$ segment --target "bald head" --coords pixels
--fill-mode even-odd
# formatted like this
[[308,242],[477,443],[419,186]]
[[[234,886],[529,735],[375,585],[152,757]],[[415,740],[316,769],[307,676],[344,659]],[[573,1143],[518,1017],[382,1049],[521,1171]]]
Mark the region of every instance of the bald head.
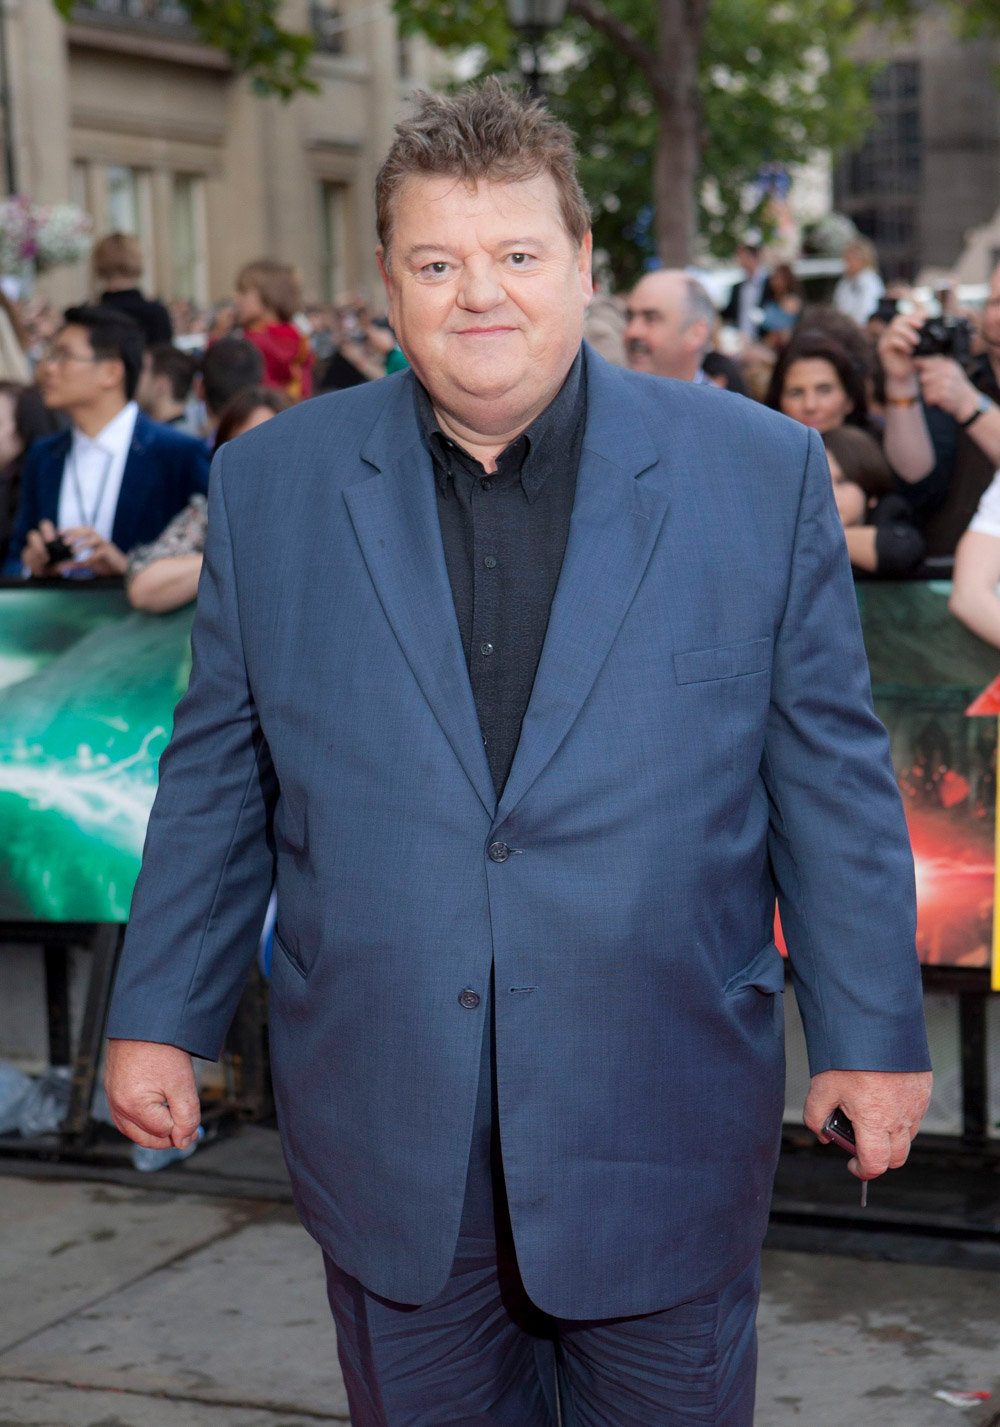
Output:
[[716,311],[706,290],[695,278],[681,270],[664,269],[644,275],[633,291],[628,302],[628,324],[625,331],[627,360],[631,369],[684,380],[693,380],[711,343],[716,321]]

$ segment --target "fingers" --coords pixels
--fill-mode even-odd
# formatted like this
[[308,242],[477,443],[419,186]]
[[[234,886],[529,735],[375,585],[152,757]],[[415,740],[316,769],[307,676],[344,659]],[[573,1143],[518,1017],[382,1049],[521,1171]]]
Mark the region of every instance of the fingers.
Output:
[[190,1055],[177,1047],[137,1041],[111,1040],[108,1047],[105,1076],[105,1089],[115,1125],[135,1142],[151,1148],[186,1147],[191,1143],[200,1122],[200,1107]]
[[[39,574],[49,566],[49,558],[45,543],[44,531],[40,530],[33,530],[28,533],[26,544],[21,555],[22,562],[35,574]],[[50,523],[42,522],[43,526]]]
[[50,520],[42,519],[39,523],[38,532],[30,532],[28,538],[30,543],[32,535],[39,533],[42,538],[42,542],[54,539],[57,533],[54,525]]
[[932,1079],[929,1072],[825,1071],[813,1076],[804,1111],[805,1124],[824,1142],[829,1142],[821,1129],[829,1112],[840,1106],[853,1123],[857,1153],[847,1163],[851,1173],[861,1179],[875,1178],[905,1163],[929,1102]]
[[840,1102],[836,1082],[829,1071],[812,1077],[809,1091],[804,1105],[803,1118],[805,1125],[816,1134],[822,1143],[830,1143],[829,1138],[822,1133],[822,1128],[830,1113],[837,1108]]

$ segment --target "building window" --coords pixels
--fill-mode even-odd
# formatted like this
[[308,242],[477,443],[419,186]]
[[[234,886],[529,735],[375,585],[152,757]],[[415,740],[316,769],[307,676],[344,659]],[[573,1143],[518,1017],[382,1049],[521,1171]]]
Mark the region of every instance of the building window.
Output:
[[104,227],[106,231],[127,233],[137,237],[143,250],[145,279],[155,271],[154,256],[150,177],[147,171],[121,165],[107,165],[105,169]]
[[174,31],[192,32],[191,18],[185,6],[177,0],[76,0],[73,19],[107,21],[115,24]]
[[317,51],[326,54],[343,54],[344,44],[343,18],[339,9],[323,0],[312,0],[310,7],[311,30]]
[[324,300],[334,302],[343,297],[347,288],[346,262],[348,186],[341,183],[325,182],[320,185],[321,225],[321,284]]
[[911,281],[919,264],[920,235],[917,208],[922,175],[921,71],[918,61],[898,61],[885,66],[873,79],[871,97],[875,121],[862,146],[841,165],[835,181],[835,202],[878,246],[883,277]]
[[203,178],[198,175],[175,174],[173,179],[172,198],[172,289],[174,297],[202,305],[208,302],[207,247]]

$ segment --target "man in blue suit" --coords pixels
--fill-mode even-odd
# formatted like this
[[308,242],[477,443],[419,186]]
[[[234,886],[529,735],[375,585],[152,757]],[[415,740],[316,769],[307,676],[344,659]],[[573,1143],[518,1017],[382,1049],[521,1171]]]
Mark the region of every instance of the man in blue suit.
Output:
[[[134,399],[141,371],[144,342],[142,331],[128,316],[99,306],[68,309],[64,324],[38,364],[38,381],[46,406],[70,417],[71,429],[35,443],[23,470],[21,501],[11,541],[10,573],[19,574],[22,566],[32,575],[84,577],[123,574],[128,553],[134,546],[154,540],[195,493],[207,491],[209,457],[204,443],[151,421],[139,409]],[[59,534],[69,554],[54,561],[47,546]]]
[[592,245],[568,132],[538,107],[489,82],[453,97],[426,97],[398,131],[377,186],[381,255],[393,326],[412,371],[298,407],[217,455],[190,682],[163,765],[109,1029],[107,1088],[117,1125],[141,1145],[187,1145],[199,1120],[190,1056],[217,1056],[277,877],[279,909],[271,992],[273,1074],[284,1146],[303,1222],[322,1246],[354,1427],[552,1427],[557,1418],[576,1427],[752,1423],[758,1269],[783,1108],[782,965],[772,934],[777,891],[814,1072],[805,1118],[815,1130],[839,1103],[856,1122],[859,1178],[903,1164],[929,1094],[908,840],[882,728],[873,714],[846,550],[819,439],[781,416],[717,390],[614,369],[581,345]]

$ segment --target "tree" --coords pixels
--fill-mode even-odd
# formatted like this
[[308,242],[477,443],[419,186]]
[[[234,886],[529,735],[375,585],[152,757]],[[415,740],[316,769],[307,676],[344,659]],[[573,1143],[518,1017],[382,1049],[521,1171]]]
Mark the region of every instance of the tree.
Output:
[[[179,0],[191,19],[193,28],[202,40],[228,54],[237,70],[250,76],[259,93],[277,95],[286,100],[302,90],[314,91],[317,87],[308,75],[308,65],[314,49],[313,37],[284,28],[280,21],[283,0]],[[69,22],[78,6],[75,0],[52,0],[60,15]]]
[[[838,147],[862,136],[867,112],[867,74],[847,57],[851,0],[653,0],[569,0],[567,22],[547,41],[549,103],[580,136],[582,177],[595,211],[595,241],[611,253],[613,267],[623,280],[632,278],[644,259],[654,254],[668,265],[682,265],[693,258],[699,229],[716,250],[730,250],[741,231],[760,219],[768,194],[760,187],[755,211],[746,211],[745,194],[764,164],[801,162],[817,150]],[[422,29],[438,44],[457,46],[474,39],[482,46],[483,67],[510,71],[517,42],[506,25],[502,0],[394,0],[403,27]]]
[[[651,255],[673,266],[692,260],[698,231],[716,252],[730,251],[741,231],[760,222],[766,211],[767,190],[758,186],[756,207],[748,211],[746,200],[763,165],[799,163],[818,150],[841,150],[862,139],[869,120],[868,94],[871,70],[851,59],[851,45],[866,21],[908,23],[924,8],[922,0],[568,0],[567,21],[547,40],[549,102],[581,138],[581,174],[595,210],[595,240],[611,253],[613,268],[626,280]],[[512,71],[517,42],[506,23],[502,0],[393,0],[403,28],[420,30],[444,47],[480,46],[483,70]],[[1000,0],[948,0],[964,33],[1000,33]]]

